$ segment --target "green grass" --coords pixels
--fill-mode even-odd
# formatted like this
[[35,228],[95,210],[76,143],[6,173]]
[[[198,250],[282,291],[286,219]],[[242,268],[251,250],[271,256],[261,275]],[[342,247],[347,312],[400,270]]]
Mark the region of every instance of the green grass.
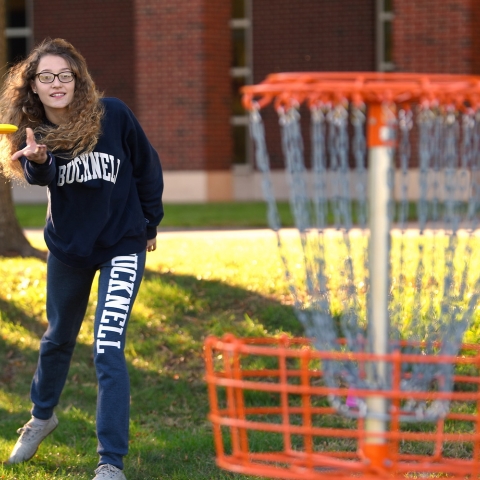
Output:
[[[165,217],[162,223],[162,228],[203,228],[207,227],[216,228],[262,228],[267,226],[265,202],[236,202],[234,203],[176,204],[165,204]],[[46,204],[16,204],[15,209],[20,225],[25,228],[39,228],[44,226],[46,213]],[[279,211],[283,226],[293,226],[293,221],[287,202],[279,202]]]
[[[204,232],[200,236],[188,231],[180,234],[164,232],[159,235],[157,251],[148,255],[146,274],[130,321],[126,353],[131,379],[131,447],[126,462],[126,475],[129,480],[169,479],[182,480],[215,480],[251,478],[225,472],[216,467],[212,428],[207,419],[209,405],[204,377],[203,343],[208,334],[220,336],[228,332],[243,337],[273,336],[285,333],[291,336],[302,336],[302,329],[291,307],[292,300],[285,279],[274,234],[258,232]],[[38,259],[0,259],[0,275],[3,281],[0,296],[0,459],[6,459],[17,438],[16,430],[29,418],[29,387],[36,363],[39,341],[46,326],[45,303],[45,264]],[[61,425],[42,445],[32,461],[22,465],[0,465],[0,480],[91,479],[96,462],[95,417],[96,382],[92,362],[92,322],[95,305],[95,290],[78,341],[68,381],[57,410]],[[281,438],[259,432],[251,437],[253,450],[274,449],[283,443]],[[300,250],[287,237],[286,244],[294,273],[303,268]],[[253,393],[245,397],[253,402],[276,402],[273,396]],[[39,248],[45,248],[41,232],[31,230],[28,234],[32,243]],[[468,333],[469,342],[479,342],[480,330],[478,318]],[[205,206],[197,205],[198,210],[214,218],[219,204]],[[409,287],[406,305],[414,295],[412,272],[405,280]],[[32,218],[45,214],[41,211],[23,219],[21,225],[34,227]],[[331,262],[330,273],[338,276],[338,262]],[[349,422],[327,417],[328,425]],[[226,216],[216,226],[232,227]],[[321,449],[337,448],[332,438]],[[248,216],[249,206],[242,203],[243,215]],[[189,205],[178,209],[188,217]],[[471,266],[472,271],[479,271],[480,266],[476,263]],[[211,226],[196,219],[197,225]]]
[[[162,228],[267,228],[267,205],[263,202],[226,202],[220,203],[164,204],[165,216],[161,224]],[[42,228],[45,222],[46,210],[46,204],[16,204],[15,209],[20,225],[25,228]],[[293,227],[294,223],[288,202],[277,202],[281,225],[285,227]],[[409,205],[408,216],[409,222],[415,218],[416,211],[413,203]],[[331,204],[329,204],[329,211],[327,219],[327,223],[331,225],[335,222]],[[357,213],[355,206],[352,213],[354,222],[356,221]]]
[[[233,203],[216,203],[194,204],[165,204],[165,217],[162,223],[162,227],[224,227],[239,228],[266,227],[266,206],[264,202],[237,202]],[[285,225],[291,226],[293,223],[288,204],[284,202],[279,204],[279,210],[282,221]]]
[[[217,479],[244,478],[216,468],[211,426],[207,420],[208,407],[202,352],[205,335],[232,332],[242,336],[263,336],[284,331],[299,335],[302,330],[291,309],[280,302],[277,294],[287,294],[273,237],[245,237],[240,241],[230,236],[178,237],[167,233],[159,236],[157,251],[148,257],[147,272],[130,322],[127,352],[132,386],[131,449],[126,461],[126,475],[129,480],[168,479]],[[29,387],[36,362],[39,340],[46,326],[45,307],[45,263],[34,259],[0,259],[0,274],[3,280],[0,307],[0,459],[6,459],[17,437],[16,431],[29,417]],[[32,462],[16,466],[0,465],[0,479],[90,479],[97,460],[94,422],[96,385],[91,358],[94,294],[79,338],[68,381],[57,410],[61,425],[42,445]],[[41,231],[29,233],[32,244],[44,249]]]
[[40,228],[44,226],[45,222],[47,206],[46,204],[15,204],[15,212],[18,220],[20,224],[23,228]]

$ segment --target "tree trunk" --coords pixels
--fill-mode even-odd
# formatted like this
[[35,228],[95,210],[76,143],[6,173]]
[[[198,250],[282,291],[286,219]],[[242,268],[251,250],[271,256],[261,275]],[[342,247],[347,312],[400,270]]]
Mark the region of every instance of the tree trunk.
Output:
[[43,259],[47,258],[45,252],[32,247],[25,236],[23,231],[18,222],[15,213],[11,190],[11,186],[10,182],[6,181],[4,177],[0,176],[0,256],[9,256],[34,257]]
[[[45,259],[46,255],[45,253],[31,246],[17,220],[15,213],[11,189],[11,183],[6,181],[4,177],[0,175],[0,256],[20,256],[25,257],[30,256]],[[5,21],[6,15],[5,0],[0,0],[0,78],[3,78],[7,61],[6,54]]]

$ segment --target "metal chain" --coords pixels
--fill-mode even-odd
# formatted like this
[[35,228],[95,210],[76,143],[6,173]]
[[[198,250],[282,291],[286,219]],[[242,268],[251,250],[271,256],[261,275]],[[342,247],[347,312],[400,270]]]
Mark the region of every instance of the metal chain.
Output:
[[252,137],[255,151],[255,155],[256,165],[258,169],[262,174],[262,190],[267,203],[267,209],[268,222],[271,228],[277,233],[281,227],[280,217],[278,212],[270,169],[270,162],[266,144],[265,131],[263,121],[258,107],[251,110],[250,115],[250,120],[249,124],[251,137]]
[[[272,182],[263,124],[258,108],[250,113],[250,128],[255,148],[256,166],[262,174],[262,188],[267,202],[269,224],[277,234],[277,241],[290,290],[295,301],[295,309],[307,336],[315,338],[316,349],[339,350],[338,326],[346,340],[346,351],[364,351],[368,342],[366,302],[369,285],[368,271],[367,180],[365,129],[365,106],[350,106],[343,102],[336,105],[320,103],[311,106],[312,166],[310,172],[306,166],[298,105],[284,107],[278,111],[292,209],[302,248],[305,287],[301,287],[293,276],[280,234],[281,227]],[[426,341],[423,347],[410,347],[410,352],[428,355],[457,354],[480,297],[480,274],[469,269],[474,249],[474,234],[477,229],[480,206],[480,111],[468,111],[462,115],[451,108],[430,104],[421,107],[416,118],[418,127],[419,193],[417,209],[419,231],[412,305],[407,306],[404,301],[407,289],[406,264],[413,259],[408,238],[412,148],[410,140],[414,116],[411,110],[400,109],[398,117],[390,119],[390,130],[398,129],[398,145],[400,197],[395,215],[392,207],[389,215],[398,222],[401,234],[398,243],[399,254],[390,270],[391,294],[388,307],[393,341],[408,333],[408,340]],[[402,387],[405,391],[425,391],[433,386],[447,392],[453,385],[452,365],[436,364],[404,364]],[[346,386],[366,389],[389,388],[389,384],[379,384],[374,375],[367,383],[355,363],[331,360],[322,363],[324,382],[331,387]],[[439,401],[429,404],[410,400],[407,404],[417,420],[438,418],[448,412],[448,401]],[[343,398],[334,395],[329,399],[334,407],[349,416],[367,416],[365,404],[359,399],[353,411]],[[330,261],[340,273],[341,286],[332,294],[328,271]],[[330,251],[331,239],[327,238],[330,207],[333,213],[333,226],[337,231],[335,248]],[[355,243],[365,245],[359,261],[357,246],[353,248],[352,229],[355,223],[362,235],[355,237]],[[466,242],[459,240],[459,229],[462,225],[469,233]],[[340,303],[340,314],[331,307],[337,298]],[[349,165],[350,152],[355,162],[353,173]],[[332,258],[333,250],[340,251],[341,258]],[[353,205],[358,214],[354,223]],[[461,306],[468,296],[467,307]]]

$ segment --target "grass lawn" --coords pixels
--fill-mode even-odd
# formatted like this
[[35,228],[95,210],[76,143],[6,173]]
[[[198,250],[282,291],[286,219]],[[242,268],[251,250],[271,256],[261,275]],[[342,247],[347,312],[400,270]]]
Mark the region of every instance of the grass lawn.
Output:
[[[266,218],[266,206],[264,202],[237,202],[233,203],[181,204],[164,204],[165,216],[161,227],[168,228],[203,228],[207,227],[218,228],[262,228],[267,226]],[[44,226],[46,213],[46,204],[20,204],[15,207],[18,220],[24,228],[39,228]],[[293,226],[293,221],[287,202],[279,202],[279,212],[284,226]]]
[[[242,336],[260,336],[284,331],[299,335],[302,330],[290,307],[283,305],[279,298],[287,293],[273,235],[251,234],[239,239],[224,233],[199,237],[188,233],[182,236],[166,233],[159,236],[157,251],[148,256],[147,272],[133,312],[129,329],[127,353],[132,385],[131,449],[126,461],[126,475],[129,480],[168,479],[224,479],[245,477],[224,472],[216,467],[211,426],[206,418],[208,409],[202,352],[205,335],[232,332]],[[16,430],[29,418],[29,387],[36,362],[39,340],[45,328],[45,264],[36,259],[0,259],[0,272],[3,282],[0,305],[0,459],[5,460],[17,438]],[[93,298],[79,337],[67,385],[57,410],[61,425],[41,446],[33,461],[17,466],[0,465],[0,479],[91,479],[96,462],[95,417],[96,382],[92,362],[92,321],[94,308]],[[44,248],[41,231],[34,231],[28,234],[34,246]]]
[[[171,232],[166,229],[159,234],[157,251],[148,255],[146,274],[130,321],[126,352],[131,378],[131,444],[125,471],[128,480],[172,479],[177,480],[209,480],[254,478],[225,472],[216,467],[212,430],[207,418],[209,405],[204,379],[203,342],[208,334],[221,335],[228,332],[244,337],[272,336],[284,332],[292,336],[302,336],[302,329],[294,314],[274,234],[260,230],[203,232]],[[16,430],[29,418],[29,387],[36,363],[39,342],[46,326],[45,305],[45,263],[35,259],[0,258],[0,274],[3,281],[0,297],[0,460],[6,460],[17,438]],[[44,441],[33,460],[23,465],[0,465],[0,480],[91,479],[97,461],[95,431],[96,382],[92,361],[92,324],[95,295],[92,291],[92,297],[78,341],[68,381],[57,410],[60,424],[56,431]],[[178,219],[179,225],[165,224],[172,227],[189,226],[242,227],[240,220],[250,219],[246,225],[255,226],[253,219],[265,214],[265,209],[248,204],[232,207],[211,204],[206,206],[166,206],[167,215]],[[23,227],[37,227],[46,209],[17,209]],[[39,248],[45,248],[41,231],[29,231],[30,242]],[[295,268],[302,268],[298,246],[288,246]],[[478,342],[480,332],[477,319],[469,332],[468,341]],[[478,271],[480,266],[474,263],[471,271]],[[206,218],[217,218],[214,226]],[[224,214],[214,215],[224,208]],[[335,263],[330,269],[339,270]]]
[[[164,204],[165,216],[160,225],[165,228],[267,228],[267,205],[263,202],[236,202],[177,204]],[[46,212],[46,204],[18,204],[15,208],[20,225],[26,228],[39,228],[44,226]],[[294,223],[288,202],[277,202],[278,211],[282,227],[293,227]],[[410,204],[407,218],[412,221],[416,216],[415,206]],[[334,215],[330,207],[327,220],[328,224],[334,224]],[[356,212],[354,208],[353,213],[353,221],[355,222]]]

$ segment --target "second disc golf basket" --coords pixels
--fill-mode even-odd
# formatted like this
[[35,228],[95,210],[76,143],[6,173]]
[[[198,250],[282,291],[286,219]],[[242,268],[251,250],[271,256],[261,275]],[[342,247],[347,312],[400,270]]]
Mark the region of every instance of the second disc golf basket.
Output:
[[[208,387],[218,466],[234,472],[283,479],[444,477],[461,478],[480,476],[480,348],[467,342],[477,338],[480,285],[480,244],[478,235],[480,198],[480,78],[467,76],[363,73],[293,73],[270,75],[263,83],[244,88],[244,104],[248,108],[257,169],[261,172],[270,225],[277,234],[278,245],[298,319],[302,322],[306,338],[208,338],[205,345]],[[271,163],[268,149],[276,150],[274,124],[275,111],[280,125],[280,143],[301,257],[291,258],[291,236],[284,236],[277,208],[274,176],[278,154]]]

